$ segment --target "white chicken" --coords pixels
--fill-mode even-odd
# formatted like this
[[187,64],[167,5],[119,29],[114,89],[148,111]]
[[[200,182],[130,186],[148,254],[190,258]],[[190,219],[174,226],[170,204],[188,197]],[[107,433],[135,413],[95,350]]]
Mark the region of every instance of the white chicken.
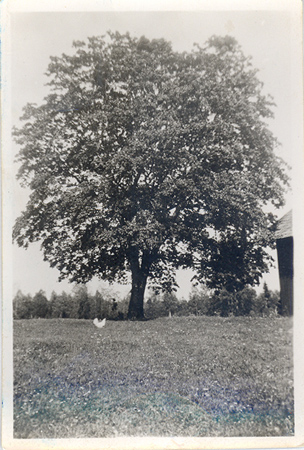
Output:
[[93,320],[93,324],[98,328],[101,328],[105,326],[106,320],[106,318],[104,318],[104,319],[100,321],[96,318]]

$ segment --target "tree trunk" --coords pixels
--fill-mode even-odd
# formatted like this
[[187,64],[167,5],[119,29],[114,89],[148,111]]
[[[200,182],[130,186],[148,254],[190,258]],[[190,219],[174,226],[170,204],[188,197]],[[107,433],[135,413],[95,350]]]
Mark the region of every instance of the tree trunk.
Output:
[[139,268],[137,273],[132,272],[132,284],[131,297],[128,310],[128,320],[139,320],[144,319],[144,310],[143,306],[144,302],[144,295],[147,279],[147,275],[143,273]]
[[144,296],[150,265],[150,255],[146,254],[142,257],[142,261],[141,266],[139,261],[138,252],[135,250],[130,260],[131,271],[132,277],[132,284],[131,297],[128,310],[128,316],[127,316],[129,320],[140,320],[144,319]]

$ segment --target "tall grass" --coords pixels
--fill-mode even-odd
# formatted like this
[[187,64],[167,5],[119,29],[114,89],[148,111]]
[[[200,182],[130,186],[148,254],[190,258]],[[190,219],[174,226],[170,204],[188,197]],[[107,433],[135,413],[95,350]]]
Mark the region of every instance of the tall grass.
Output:
[[42,438],[136,436],[270,436],[293,435],[292,321],[288,318],[267,318],[173,317],[144,322],[108,322],[103,329],[96,329],[91,321],[66,319],[42,320],[17,320],[14,324],[14,438]]

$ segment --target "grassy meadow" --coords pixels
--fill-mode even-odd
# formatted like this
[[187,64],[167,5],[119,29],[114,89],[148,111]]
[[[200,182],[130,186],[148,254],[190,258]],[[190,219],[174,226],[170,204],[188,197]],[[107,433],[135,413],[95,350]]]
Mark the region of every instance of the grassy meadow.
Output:
[[145,322],[108,321],[103,329],[96,329],[91,321],[67,319],[38,319],[14,321],[14,438],[46,438],[140,436],[290,436],[294,433],[293,410],[292,323],[291,318],[215,317],[165,317]]

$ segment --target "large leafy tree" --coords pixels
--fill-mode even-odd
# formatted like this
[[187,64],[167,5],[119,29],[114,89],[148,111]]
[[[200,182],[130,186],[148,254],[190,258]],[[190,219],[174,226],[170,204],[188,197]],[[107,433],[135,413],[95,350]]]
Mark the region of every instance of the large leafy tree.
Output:
[[84,283],[96,275],[105,280],[127,282],[126,274],[131,273],[132,287],[128,318],[143,318],[143,298],[148,278],[166,290],[173,288],[175,269],[190,267],[212,287],[224,287],[234,290],[257,282],[269,263],[265,248],[272,242],[269,227],[274,223],[274,216],[264,213],[265,205],[272,204],[277,208],[283,204],[283,187],[287,182],[283,164],[275,155],[276,140],[268,128],[267,120],[272,117],[272,100],[262,94],[262,85],[248,58],[244,56],[237,42],[231,37],[212,37],[204,47],[195,46],[191,53],[178,53],[163,39],[132,38],[129,34],[109,33],[104,37],[94,37],[85,42],[74,42],[75,51],[72,56],[51,57],[47,73],[50,92],[40,107],[29,103],[24,110],[24,126],[14,131],[16,142],[21,145],[19,179],[32,190],[26,209],[17,220],[14,229],[14,238],[20,246],[27,247],[30,242],[41,241],[45,259],[71,281]]

